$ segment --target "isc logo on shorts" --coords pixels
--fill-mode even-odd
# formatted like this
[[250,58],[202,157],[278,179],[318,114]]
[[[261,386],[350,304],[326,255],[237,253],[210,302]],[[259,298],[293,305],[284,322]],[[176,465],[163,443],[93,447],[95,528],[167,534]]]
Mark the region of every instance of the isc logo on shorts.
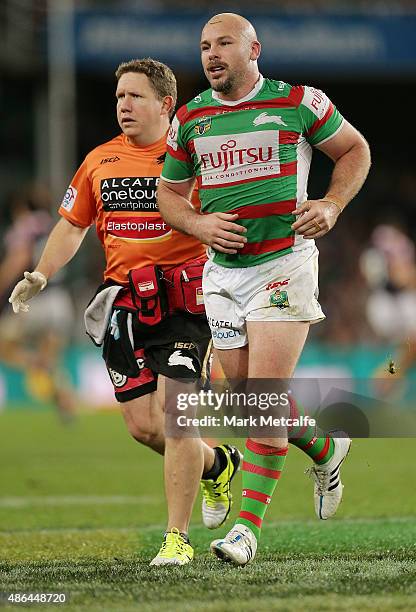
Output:
[[195,348],[196,345],[192,342],[183,342],[179,341],[174,343],[174,348],[183,349],[191,349]]

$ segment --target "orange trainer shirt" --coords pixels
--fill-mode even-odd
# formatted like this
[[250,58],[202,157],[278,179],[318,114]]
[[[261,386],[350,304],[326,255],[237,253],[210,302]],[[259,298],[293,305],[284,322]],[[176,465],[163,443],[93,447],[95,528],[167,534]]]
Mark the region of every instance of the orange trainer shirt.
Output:
[[[130,144],[123,133],[113,139],[97,147],[89,153],[75,175],[65,195],[59,211],[64,218],[79,227],[88,227],[95,222],[98,237],[104,248],[106,260],[105,278],[124,284],[128,282],[128,270],[156,264],[165,269],[203,255],[206,249],[194,238],[180,233],[168,226],[159,214],[156,199],[156,191],[166,150],[166,136],[150,146],[141,147]],[[192,199],[193,205],[199,209],[199,200],[195,190]]]

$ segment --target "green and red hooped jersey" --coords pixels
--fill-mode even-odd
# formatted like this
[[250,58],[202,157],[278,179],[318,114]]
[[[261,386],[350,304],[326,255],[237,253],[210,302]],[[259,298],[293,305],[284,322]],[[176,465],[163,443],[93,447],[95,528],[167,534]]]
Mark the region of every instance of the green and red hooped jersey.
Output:
[[179,109],[173,121],[168,138],[167,154],[161,177],[168,182],[183,182],[197,176],[202,212],[238,212],[238,222],[247,228],[247,243],[236,255],[230,255],[213,251],[213,261],[226,267],[246,267],[256,265],[314,244],[293,232],[291,226],[295,219],[293,212],[297,204],[307,200],[307,184],[313,145],[321,144],[333,137],[341,128],[344,120],[324,92],[308,86],[292,86],[283,82],[260,77],[256,87],[244,99],[233,102],[221,100],[212,89],[207,90]]

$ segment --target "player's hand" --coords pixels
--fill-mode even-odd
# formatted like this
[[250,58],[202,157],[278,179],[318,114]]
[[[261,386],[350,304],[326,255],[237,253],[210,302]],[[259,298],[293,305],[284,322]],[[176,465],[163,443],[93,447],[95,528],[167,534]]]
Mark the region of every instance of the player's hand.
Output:
[[292,212],[299,217],[291,227],[294,231],[307,239],[315,239],[324,236],[334,226],[341,211],[336,204],[326,200],[307,200]]
[[18,282],[11,294],[9,301],[12,305],[14,313],[25,312],[29,311],[29,306],[26,302],[35,296],[47,286],[47,278],[39,271],[29,272],[25,271],[24,274],[24,279]]
[[211,214],[201,215],[197,221],[193,233],[202,243],[207,245],[220,252],[230,254],[235,254],[244,246],[247,241],[246,237],[242,235],[247,231],[245,227],[234,222],[238,219],[238,214],[220,213],[209,213]]

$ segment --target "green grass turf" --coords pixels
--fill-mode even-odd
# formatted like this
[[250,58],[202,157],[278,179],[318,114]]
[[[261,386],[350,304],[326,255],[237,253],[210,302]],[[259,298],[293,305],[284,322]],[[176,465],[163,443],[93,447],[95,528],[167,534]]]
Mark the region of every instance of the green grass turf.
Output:
[[[201,526],[198,501],[190,534],[196,553],[195,561],[185,568],[150,568],[148,562],[159,548],[166,514],[163,492],[162,463],[161,458],[129,439],[119,414],[86,415],[69,427],[63,427],[52,413],[21,412],[0,415],[0,591],[64,591],[70,595],[70,603],[59,608],[65,610],[154,611],[291,610],[302,607],[312,610],[416,610],[416,488],[414,484],[414,441],[410,439],[394,440],[356,440],[343,470],[345,497],[336,519],[326,522],[315,521],[312,500],[312,483],[302,473],[310,462],[298,449],[291,448],[283,477],[269,509],[258,555],[253,565],[237,569],[214,560],[207,552],[210,540],[225,533],[225,528],[210,533]],[[237,500],[240,483],[239,475],[234,484]],[[4,610],[17,610],[18,605],[0,607]],[[50,611],[58,606],[42,606]]]

